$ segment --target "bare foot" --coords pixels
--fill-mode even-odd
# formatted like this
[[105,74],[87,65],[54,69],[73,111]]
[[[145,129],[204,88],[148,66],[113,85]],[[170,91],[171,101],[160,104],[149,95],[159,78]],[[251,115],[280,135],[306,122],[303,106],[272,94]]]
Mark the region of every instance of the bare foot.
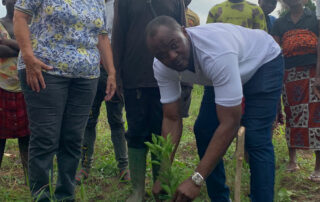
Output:
[[294,172],[300,169],[300,167],[294,162],[289,162],[289,164],[287,166],[286,171],[289,172]]

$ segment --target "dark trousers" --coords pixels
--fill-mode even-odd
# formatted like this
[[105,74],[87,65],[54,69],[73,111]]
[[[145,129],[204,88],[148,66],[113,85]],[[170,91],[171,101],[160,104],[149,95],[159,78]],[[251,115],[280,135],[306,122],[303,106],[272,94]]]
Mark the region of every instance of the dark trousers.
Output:
[[[40,201],[49,201],[49,197],[54,197],[58,200],[69,199],[74,199],[75,176],[81,153],[81,143],[91,107],[96,91],[98,79],[69,78],[42,73],[47,87],[38,93],[32,90],[26,83],[26,75],[25,70],[20,70],[19,75],[26,102],[31,132],[29,150],[29,179],[30,187],[33,197],[40,197]],[[50,196],[49,189],[49,178],[53,171],[53,160],[55,154],[57,156],[58,170],[58,178],[55,191],[54,196]]]
[[155,87],[154,88],[150,87],[151,88],[126,89],[124,90],[125,106],[128,125],[128,131],[126,135],[127,142],[129,147],[136,148],[145,148],[146,146],[143,142],[150,141],[153,134],[161,135],[162,119],[162,105],[160,102],[160,95],[159,88]]
[[[113,143],[115,155],[118,165],[119,170],[122,171],[128,167],[127,144],[125,138],[125,133],[123,117],[123,111],[124,105],[123,98],[116,95],[109,101],[105,102],[106,106],[108,122],[111,130],[111,138]],[[92,161],[94,150],[94,145],[96,137],[96,127],[98,119],[100,112],[101,105],[104,100],[106,88],[107,74],[102,68],[98,84],[97,91],[91,110],[85,132],[83,141],[82,158],[82,167],[89,169],[91,168]]]
[[[271,137],[272,129],[272,125],[276,115],[278,102],[280,98],[283,76],[283,60],[282,56],[278,56],[277,58],[263,65],[243,87],[243,91],[245,99],[245,112],[242,118],[242,123],[246,128],[245,148],[249,155],[249,160],[251,176],[251,200],[254,202],[273,202],[274,190],[275,163],[274,156],[274,150]],[[199,155],[202,158],[213,135],[219,124],[216,112],[216,106],[214,100],[214,91],[213,87],[205,87],[205,90],[199,114],[194,127]],[[225,202],[229,201],[229,190],[225,183],[225,173],[222,160],[206,180],[208,193],[212,201],[217,202]]]

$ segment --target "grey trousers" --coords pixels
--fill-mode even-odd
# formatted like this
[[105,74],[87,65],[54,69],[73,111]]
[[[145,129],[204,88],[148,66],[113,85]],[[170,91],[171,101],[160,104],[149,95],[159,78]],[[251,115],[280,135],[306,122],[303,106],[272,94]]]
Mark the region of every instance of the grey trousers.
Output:
[[[25,97],[30,125],[30,133],[31,131],[29,150],[29,180],[31,192],[34,198],[41,199],[37,201],[48,201],[52,197],[59,201],[74,198],[75,176],[81,154],[81,144],[90,110],[96,91],[98,79],[68,78],[42,73],[47,87],[38,93],[32,90],[26,83],[26,75],[25,70],[20,70],[19,75],[23,92]],[[57,156],[58,172],[58,178],[54,194],[49,192],[49,181],[52,186],[53,160],[55,155]],[[51,175],[51,182],[49,178]]]

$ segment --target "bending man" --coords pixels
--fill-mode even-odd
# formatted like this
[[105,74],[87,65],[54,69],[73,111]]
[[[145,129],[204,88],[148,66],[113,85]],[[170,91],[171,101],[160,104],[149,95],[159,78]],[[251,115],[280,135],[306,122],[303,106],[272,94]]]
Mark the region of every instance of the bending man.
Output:
[[[204,95],[197,121],[203,130],[207,128],[215,128],[211,131],[197,132],[196,138],[199,156],[201,160],[194,173],[191,177],[180,185],[176,193],[174,201],[186,201],[196,198],[199,193],[201,184],[206,180],[208,191],[212,193],[210,197],[212,201],[229,201],[229,193],[224,193],[225,187],[225,177],[223,173],[223,168],[216,166],[225,153],[236,134],[241,120],[241,100],[245,95],[245,112],[242,118],[242,123],[246,128],[246,149],[249,154],[251,174],[251,198],[253,202],[269,202],[273,200],[275,162],[274,161],[274,151],[271,139],[272,124],[276,115],[277,103],[280,97],[283,77],[283,60],[280,48],[270,35],[263,31],[244,28],[236,25],[216,23],[185,29],[169,17],[161,16],[150,22],[147,28],[147,43],[150,50],[156,57],[153,67],[155,77],[160,88],[161,98],[164,113],[162,129],[162,135],[165,136],[170,133],[173,137],[174,144],[178,145],[182,132],[182,120],[179,116],[179,100],[181,92],[179,82],[183,81],[206,85],[212,85],[214,89],[213,93]],[[214,96],[213,103],[208,103],[210,96]],[[214,169],[220,169],[214,173],[210,174]],[[211,186],[213,181],[222,183],[215,183],[215,186]]]

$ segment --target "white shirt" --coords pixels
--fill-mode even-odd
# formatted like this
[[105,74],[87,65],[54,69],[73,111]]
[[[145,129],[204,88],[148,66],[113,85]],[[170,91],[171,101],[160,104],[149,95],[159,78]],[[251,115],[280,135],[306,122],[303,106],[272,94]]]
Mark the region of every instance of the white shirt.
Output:
[[195,68],[195,73],[189,70],[181,72],[176,71],[167,67],[155,58],[153,67],[155,77],[158,83],[160,90],[162,103],[170,103],[179,99],[181,94],[180,81],[188,82],[203,85],[210,85],[214,86],[216,104],[227,107],[240,105],[243,97],[242,89],[242,85],[246,83],[256,72],[261,66],[275,58],[281,53],[281,49],[271,36],[264,31],[260,30],[253,30],[230,24],[218,23],[213,23],[195,27],[187,28],[187,32],[190,37],[193,48],[193,53]]

